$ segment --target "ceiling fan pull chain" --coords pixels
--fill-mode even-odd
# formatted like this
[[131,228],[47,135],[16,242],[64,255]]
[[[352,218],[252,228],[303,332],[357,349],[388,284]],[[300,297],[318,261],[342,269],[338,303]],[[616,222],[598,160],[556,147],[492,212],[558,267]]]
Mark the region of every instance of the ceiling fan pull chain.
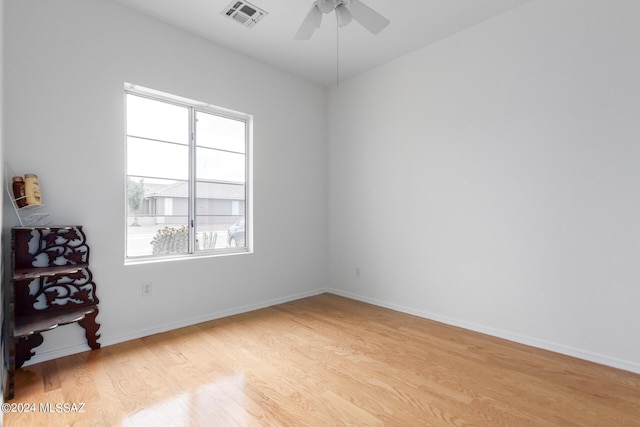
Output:
[[336,29],[336,87],[339,87],[339,31],[338,18],[336,13],[336,24],[337,22]]

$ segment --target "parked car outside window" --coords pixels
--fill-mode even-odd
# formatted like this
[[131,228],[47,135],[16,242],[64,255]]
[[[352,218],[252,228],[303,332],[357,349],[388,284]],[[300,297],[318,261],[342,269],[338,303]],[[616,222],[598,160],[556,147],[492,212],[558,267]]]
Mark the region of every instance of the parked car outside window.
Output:
[[237,221],[228,229],[227,244],[228,247],[245,247],[245,218],[243,217]]

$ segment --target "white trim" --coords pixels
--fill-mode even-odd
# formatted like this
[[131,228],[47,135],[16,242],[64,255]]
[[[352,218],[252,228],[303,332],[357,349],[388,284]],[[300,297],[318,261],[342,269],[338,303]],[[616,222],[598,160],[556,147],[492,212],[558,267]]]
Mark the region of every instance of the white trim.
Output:
[[[128,134],[127,127],[127,121],[128,95],[144,98],[182,107],[188,110],[189,118],[189,128],[188,147],[189,151],[188,172],[188,198],[187,227],[189,235],[188,244],[188,252],[165,255],[152,254],[140,255],[128,255],[129,247],[129,230],[127,225],[124,229],[124,266],[149,262],[163,262],[169,260],[182,260],[202,256],[214,257],[230,253],[237,254],[253,253],[253,135],[253,115],[213,105],[207,103],[125,82],[124,86],[125,116],[125,132],[124,136],[125,146],[125,178],[124,182],[125,222],[129,216],[128,199],[128,184],[130,177],[149,178],[177,180],[172,178],[144,175],[129,175],[128,165],[129,159],[128,142],[130,137],[170,144],[175,142],[145,138]],[[196,117],[198,113],[207,114],[244,123],[245,131],[244,152],[238,152],[225,149],[211,148],[211,150],[234,153],[244,156],[245,162],[244,183],[244,191],[245,243],[244,247],[220,249],[211,249],[198,251],[196,247],[196,223],[198,216],[195,208],[197,179],[196,174],[196,151],[198,147],[195,140],[196,128]],[[172,211],[163,213],[167,216],[174,216]],[[165,211],[169,201],[168,197],[165,201]]]
[[[359,295],[333,288],[314,290],[229,309],[187,319],[183,321],[167,323],[146,329],[137,330],[125,335],[109,339],[103,336],[100,341],[103,347],[185,327],[238,314],[249,312],[304,298],[315,296],[324,293],[329,293],[415,316],[499,338],[592,362],[640,374],[640,364],[567,346],[513,333],[506,331],[429,312]],[[37,354],[30,360],[23,365],[26,366],[90,350],[86,344],[62,348],[57,350]]]
[[640,364],[635,362],[620,359],[579,349],[572,347],[535,338],[517,334],[483,325],[465,321],[429,312],[351,293],[334,288],[330,288],[325,291],[333,294],[400,312],[413,315],[430,320],[484,334],[533,347],[550,351],[592,362],[640,374]]
[[253,120],[253,116],[250,114],[203,102],[157,90],[125,82],[124,85],[125,93],[130,93],[134,95],[141,96],[165,102],[179,105],[185,107],[191,107],[220,116],[241,121],[248,121]]

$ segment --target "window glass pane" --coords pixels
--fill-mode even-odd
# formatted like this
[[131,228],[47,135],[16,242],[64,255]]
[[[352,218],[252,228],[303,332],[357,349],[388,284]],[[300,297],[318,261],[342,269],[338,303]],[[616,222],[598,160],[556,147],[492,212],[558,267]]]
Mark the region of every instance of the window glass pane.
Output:
[[212,182],[196,182],[196,224],[197,246],[198,250],[218,249],[230,247],[245,247],[245,237],[244,223],[233,225],[239,220],[244,218],[245,206],[245,186],[241,184],[218,183]]
[[208,216],[198,216],[198,222],[196,226],[196,250],[201,251],[214,249],[237,248],[246,247],[245,238],[244,217],[240,216],[224,216],[210,215]]
[[128,207],[127,226],[127,256],[131,257],[142,256],[188,253],[188,181],[151,179],[138,176],[129,176],[127,180]]
[[245,181],[245,155],[199,147],[196,150],[196,177],[200,180],[214,180],[235,182],[242,183]]
[[218,116],[202,112],[198,112],[196,116],[197,120],[196,127],[196,140],[198,146],[213,148],[241,153],[245,153],[245,122]]
[[188,144],[189,140],[189,115],[188,108],[150,99],[129,94],[127,94],[127,135],[160,140],[183,144]]
[[187,180],[189,160],[188,153],[188,146],[129,137],[127,140],[127,175],[133,175]]
[[198,182],[196,185],[196,215],[240,215],[239,211],[231,208],[233,202],[237,202],[242,201],[244,204],[245,194],[245,188],[243,184],[218,183],[210,182]]

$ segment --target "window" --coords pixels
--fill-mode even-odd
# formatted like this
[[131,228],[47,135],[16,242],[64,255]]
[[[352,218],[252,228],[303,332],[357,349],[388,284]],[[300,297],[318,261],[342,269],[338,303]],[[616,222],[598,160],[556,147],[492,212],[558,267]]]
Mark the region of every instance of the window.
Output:
[[252,119],[250,115],[230,111],[203,103],[127,84],[125,88],[126,106],[126,260],[192,256],[193,255],[249,252],[250,248],[250,156]]

